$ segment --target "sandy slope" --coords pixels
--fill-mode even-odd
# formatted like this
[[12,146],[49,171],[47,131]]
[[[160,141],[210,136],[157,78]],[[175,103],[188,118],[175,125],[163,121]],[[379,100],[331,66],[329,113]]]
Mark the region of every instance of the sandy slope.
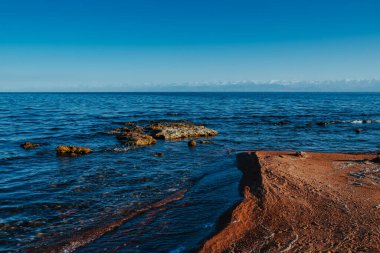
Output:
[[200,252],[293,252],[330,251],[346,252],[350,250],[354,252],[380,252],[380,164],[374,160],[377,155],[369,154],[337,154],[307,153],[297,154],[293,152],[274,152],[261,151],[238,154],[238,166],[243,172],[240,190],[245,197],[243,201],[224,217],[225,227],[206,242]]

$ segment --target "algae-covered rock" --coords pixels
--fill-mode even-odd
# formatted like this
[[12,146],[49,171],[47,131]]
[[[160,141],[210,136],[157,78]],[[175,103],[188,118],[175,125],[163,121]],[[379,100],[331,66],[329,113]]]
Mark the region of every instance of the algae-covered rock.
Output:
[[196,145],[196,141],[195,140],[191,140],[188,142],[188,146],[191,147],[195,147]]
[[90,148],[74,146],[60,146],[56,148],[56,151],[57,155],[62,156],[71,156],[84,155],[92,152],[92,150]]
[[152,145],[156,143],[156,139],[172,140],[185,138],[208,137],[213,136],[217,134],[217,131],[204,127],[206,126],[192,124],[186,121],[145,121],[142,127],[132,122],[124,123],[125,127],[114,129],[108,133],[117,135],[118,140],[122,142],[123,144],[133,146],[143,146]]
[[136,133],[144,133],[144,128],[143,128],[140,126],[132,125],[134,126],[128,127],[116,128],[112,130],[107,132],[109,134],[114,135],[118,135],[122,134],[135,132]]
[[28,149],[35,148],[39,146],[39,144],[29,142],[25,142],[19,146],[23,147],[21,148]]
[[135,132],[127,132],[117,136],[118,139],[126,145],[133,146],[145,146],[152,145],[156,143],[156,140],[151,136],[143,133]]
[[161,123],[155,123],[150,125],[146,128],[154,138],[158,139],[162,139],[169,140],[186,138],[207,137],[217,135],[218,133],[217,131],[207,128],[202,125],[197,125],[187,122],[163,122]]

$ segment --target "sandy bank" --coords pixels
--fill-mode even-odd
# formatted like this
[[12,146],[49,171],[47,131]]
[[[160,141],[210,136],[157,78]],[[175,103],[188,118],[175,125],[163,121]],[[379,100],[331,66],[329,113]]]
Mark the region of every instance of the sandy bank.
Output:
[[380,165],[374,154],[352,154],[314,153],[276,152],[258,151],[238,154],[238,167],[243,171],[243,177],[239,188],[244,197],[243,201],[222,218],[226,225],[223,229],[204,243],[201,252],[290,252],[333,251],[345,252],[349,251],[380,252]]

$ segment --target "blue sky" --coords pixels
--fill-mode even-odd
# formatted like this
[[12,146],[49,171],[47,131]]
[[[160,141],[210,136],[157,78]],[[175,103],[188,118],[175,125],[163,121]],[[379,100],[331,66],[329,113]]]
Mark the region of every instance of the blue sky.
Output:
[[380,1],[370,0],[329,0],[308,1],[292,0],[242,1],[234,0],[204,1],[194,0],[190,1],[142,0],[137,1],[55,0],[0,0],[0,91],[58,91],[63,90],[104,91],[128,90],[155,84],[181,84],[227,82],[250,80],[265,83],[271,80],[304,81],[347,79],[380,79]]

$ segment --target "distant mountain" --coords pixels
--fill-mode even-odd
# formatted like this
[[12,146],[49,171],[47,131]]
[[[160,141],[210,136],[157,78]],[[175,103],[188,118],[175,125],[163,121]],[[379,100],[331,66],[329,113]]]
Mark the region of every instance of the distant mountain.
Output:
[[103,85],[105,84],[59,84],[40,87],[39,85],[24,85],[23,89],[11,87],[4,89],[0,84],[0,92],[24,91],[41,92],[380,92],[380,79],[364,79],[356,80],[345,79],[341,80],[309,81],[294,81],[274,80],[263,82],[255,81],[219,82],[174,83],[165,83],[161,84],[143,83],[136,84],[126,83]]
[[157,91],[188,92],[380,92],[380,79],[372,79],[352,80],[346,79],[344,80],[309,81],[288,81],[274,80],[266,82],[247,81],[231,82],[216,82],[194,83],[173,84],[139,85],[126,85],[125,88],[132,91]]

